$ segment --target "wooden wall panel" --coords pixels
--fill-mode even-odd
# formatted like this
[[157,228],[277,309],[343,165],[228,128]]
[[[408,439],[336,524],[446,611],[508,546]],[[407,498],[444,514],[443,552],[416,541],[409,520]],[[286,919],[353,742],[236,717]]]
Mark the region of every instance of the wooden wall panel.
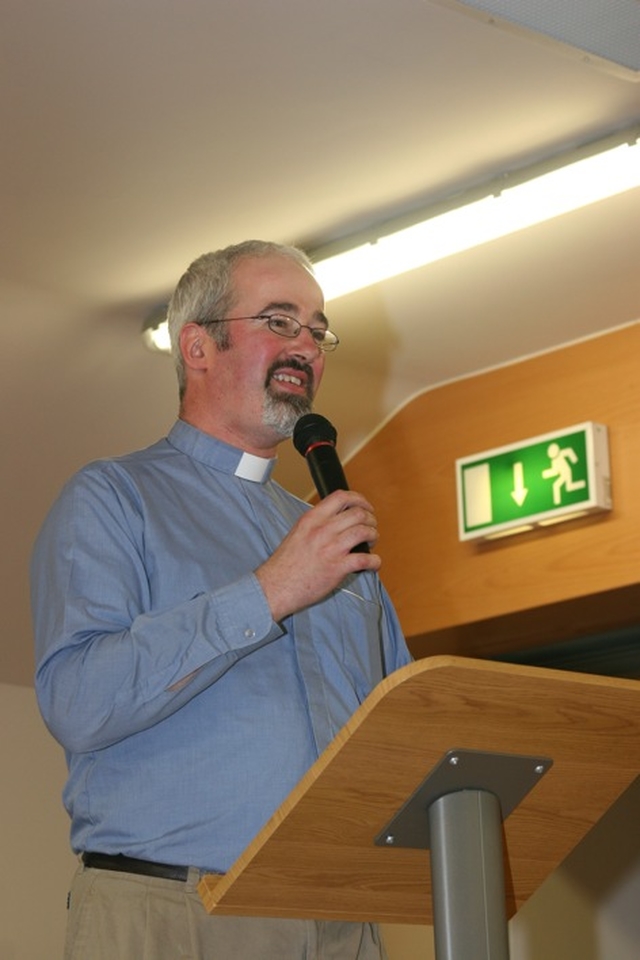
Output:
[[[407,636],[414,639],[414,652],[467,652],[476,654],[640,622],[640,324],[634,324],[600,337],[428,391],[409,402],[348,462],[349,485],[366,493],[376,505],[381,534],[379,550],[384,560],[382,577],[393,598]],[[492,542],[460,542],[457,535],[455,459],[586,421],[604,422],[609,431],[613,501],[612,512]]]

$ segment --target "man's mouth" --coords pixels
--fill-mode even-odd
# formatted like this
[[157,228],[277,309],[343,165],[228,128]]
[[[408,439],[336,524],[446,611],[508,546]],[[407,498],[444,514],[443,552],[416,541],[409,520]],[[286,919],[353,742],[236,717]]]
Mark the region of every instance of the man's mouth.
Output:
[[309,367],[291,358],[286,364],[277,364],[269,370],[267,378],[267,387],[270,383],[288,385],[298,390],[304,391],[305,395],[311,396],[313,391],[313,370]]
[[301,387],[303,386],[303,382],[301,378],[294,375],[284,373],[280,372],[281,373],[276,372],[273,376],[273,379],[278,382],[289,383]]

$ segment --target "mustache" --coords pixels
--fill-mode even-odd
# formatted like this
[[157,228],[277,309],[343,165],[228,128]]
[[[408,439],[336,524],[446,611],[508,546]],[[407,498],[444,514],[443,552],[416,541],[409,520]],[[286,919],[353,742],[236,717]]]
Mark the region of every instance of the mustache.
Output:
[[275,361],[268,369],[265,384],[268,387],[273,376],[278,370],[283,369],[294,370],[304,374],[306,378],[306,390],[307,394],[312,395],[314,384],[314,377],[313,368],[309,365],[293,357],[286,361],[280,360]]

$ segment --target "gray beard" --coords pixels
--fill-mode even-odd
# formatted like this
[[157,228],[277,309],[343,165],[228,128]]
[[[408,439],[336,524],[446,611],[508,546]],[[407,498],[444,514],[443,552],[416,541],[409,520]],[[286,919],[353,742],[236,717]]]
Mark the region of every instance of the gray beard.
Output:
[[275,430],[283,439],[291,437],[297,420],[303,415],[310,412],[312,408],[311,400],[304,396],[295,396],[277,397],[267,391],[263,412],[263,423]]

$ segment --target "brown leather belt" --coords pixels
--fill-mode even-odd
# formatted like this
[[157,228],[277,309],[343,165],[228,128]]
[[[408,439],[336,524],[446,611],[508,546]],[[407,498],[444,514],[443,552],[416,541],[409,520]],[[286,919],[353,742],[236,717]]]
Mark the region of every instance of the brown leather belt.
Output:
[[116,855],[110,855],[93,852],[84,852],[81,857],[83,864],[87,867],[148,876],[185,882],[188,876],[189,867],[155,862],[128,857],[120,854]]

